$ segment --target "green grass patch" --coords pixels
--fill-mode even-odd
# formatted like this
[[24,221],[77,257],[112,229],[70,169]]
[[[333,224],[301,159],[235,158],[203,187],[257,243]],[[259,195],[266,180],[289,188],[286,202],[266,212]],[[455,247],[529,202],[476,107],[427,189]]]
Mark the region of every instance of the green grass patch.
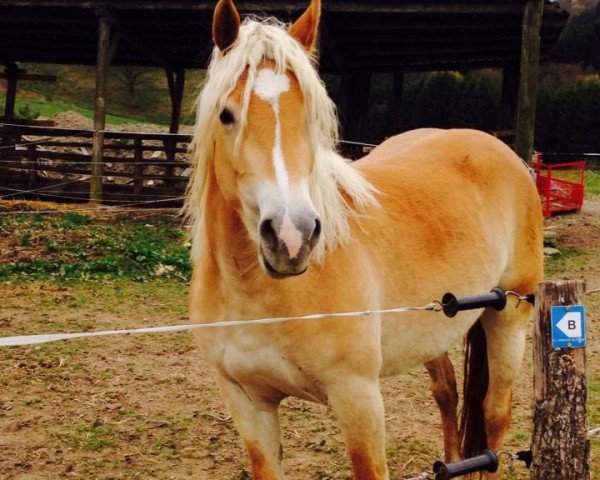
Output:
[[43,280],[51,279],[61,281],[125,278],[141,281],[156,277],[174,277],[186,282],[190,276],[189,248],[184,243],[184,231],[177,217],[164,215],[138,218],[132,218],[124,215],[111,218],[98,218],[72,213],[58,213],[44,217],[25,215],[8,216],[0,219],[0,233],[10,236],[14,246],[20,249],[19,261],[0,261],[0,282]]
[[[92,109],[82,107],[60,100],[42,100],[17,98],[15,104],[16,116],[30,119],[40,117],[49,118],[61,112],[70,111],[76,112],[89,119],[93,119],[94,113]],[[133,118],[122,116],[107,114],[106,119],[107,123],[119,125],[135,123],[139,123],[139,118]],[[5,95],[0,94],[0,104],[5,104]]]
[[[135,68],[114,66],[109,69],[107,80],[106,108],[109,115],[107,120],[108,124],[137,123],[148,123],[168,125],[170,121],[171,105],[166,76],[164,70],[159,68]],[[25,107],[29,111],[24,113],[30,117],[38,113],[44,116],[67,110],[75,111],[89,118],[94,108],[95,84],[96,73],[94,67],[41,64],[29,64],[25,63],[20,65],[30,73],[54,75],[58,78],[56,82],[20,81],[16,110],[17,114]],[[181,118],[182,124],[194,124],[195,100],[205,75],[203,70],[186,70],[186,80],[183,95]],[[125,70],[134,71],[139,75],[135,84],[133,97],[127,85],[123,82]]]
[[585,172],[584,185],[584,190],[587,198],[593,195],[600,195],[600,171],[588,170]]
[[585,252],[581,250],[572,248],[563,248],[558,247],[562,254],[550,256],[545,259],[545,273],[546,277],[554,276],[566,272],[574,273],[581,270],[585,265],[586,261],[585,256]]
[[98,424],[96,421],[90,425],[82,424],[76,426],[71,434],[71,447],[94,451],[100,450],[106,447],[114,447],[115,443],[113,438],[114,432],[110,426]]

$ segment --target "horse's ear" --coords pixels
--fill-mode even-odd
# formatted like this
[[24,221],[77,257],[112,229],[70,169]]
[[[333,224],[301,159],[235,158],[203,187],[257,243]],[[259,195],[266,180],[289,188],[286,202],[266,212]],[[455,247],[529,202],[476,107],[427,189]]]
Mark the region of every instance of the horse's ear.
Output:
[[311,4],[308,8],[295,23],[290,26],[289,30],[289,34],[298,40],[304,47],[307,51],[311,53],[315,50],[319,23],[321,11],[321,4],[320,0],[311,0]]
[[223,52],[230,48],[238,36],[240,25],[240,16],[232,0],[219,0],[214,12],[213,18],[212,31],[213,40],[217,47]]

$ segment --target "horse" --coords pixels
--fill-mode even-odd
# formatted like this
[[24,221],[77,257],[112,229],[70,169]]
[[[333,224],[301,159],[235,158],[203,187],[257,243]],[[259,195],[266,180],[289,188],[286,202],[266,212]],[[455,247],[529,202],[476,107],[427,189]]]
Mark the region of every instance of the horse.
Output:
[[[184,206],[191,238],[193,271],[189,293],[190,318],[194,323],[380,309],[402,305],[421,305],[449,291],[462,296],[496,288],[531,293],[542,275],[542,217],[539,199],[526,167],[507,145],[485,133],[467,129],[420,129],[389,138],[363,158],[351,163],[337,154],[338,122],[334,105],[318,75],[314,61],[321,5],[315,0],[289,28],[273,19],[241,19],[232,0],[220,0],[215,7],[212,28],[214,49],[197,105],[197,119],[191,149],[192,169]],[[249,454],[252,476],[257,480],[283,479],[281,435],[277,409],[282,399],[292,396],[329,405],[341,428],[356,480],[380,480],[390,478],[385,456],[385,430],[380,378],[425,365],[431,376],[433,394],[441,409],[447,458],[479,454],[483,448],[499,449],[510,425],[512,385],[523,357],[526,330],[532,307],[511,297],[504,311],[489,309],[462,312],[451,320],[433,311],[345,318],[329,317],[315,321],[294,320],[279,324],[200,329],[195,334],[198,345],[215,368],[217,384]],[[467,336],[465,398],[461,421],[462,449],[459,453],[454,372],[446,352]]]

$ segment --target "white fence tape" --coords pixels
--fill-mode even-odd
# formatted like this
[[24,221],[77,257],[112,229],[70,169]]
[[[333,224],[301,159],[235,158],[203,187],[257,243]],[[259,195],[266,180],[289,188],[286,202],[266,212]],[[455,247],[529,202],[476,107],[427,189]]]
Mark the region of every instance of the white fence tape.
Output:
[[22,346],[40,344],[63,340],[90,337],[131,334],[166,333],[208,328],[215,328],[244,326],[267,325],[291,321],[324,319],[324,318],[368,316],[372,314],[397,313],[402,313],[414,311],[441,311],[440,307],[437,303],[433,302],[424,306],[418,307],[399,307],[387,309],[369,310],[345,312],[323,313],[300,316],[272,317],[248,320],[225,321],[201,324],[187,324],[129,329],[98,331],[87,332],[46,334],[0,337],[0,347],[15,346]]

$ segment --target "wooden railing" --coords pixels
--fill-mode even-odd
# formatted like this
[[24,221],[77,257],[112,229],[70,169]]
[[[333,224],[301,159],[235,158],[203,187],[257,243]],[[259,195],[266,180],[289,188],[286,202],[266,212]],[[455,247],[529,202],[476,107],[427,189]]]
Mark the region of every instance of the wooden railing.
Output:
[[[0,191],[36,191],[38,196],[57,196],[52,187],[53,182],[64,184],[64,180],[73,180],[78,193],[67,198],[87,200],[91,170],[91,159],[93,130],[38,127],[7,124],[0,124]],[[192,136],[180,134],[123,132],[105,131],[104,152],[102,167],[104,200],[117,203],[120,198],[123,203],[150,198],[154,195],[158,198],[179,197],[184,190],[189,173],[187,149]]]

